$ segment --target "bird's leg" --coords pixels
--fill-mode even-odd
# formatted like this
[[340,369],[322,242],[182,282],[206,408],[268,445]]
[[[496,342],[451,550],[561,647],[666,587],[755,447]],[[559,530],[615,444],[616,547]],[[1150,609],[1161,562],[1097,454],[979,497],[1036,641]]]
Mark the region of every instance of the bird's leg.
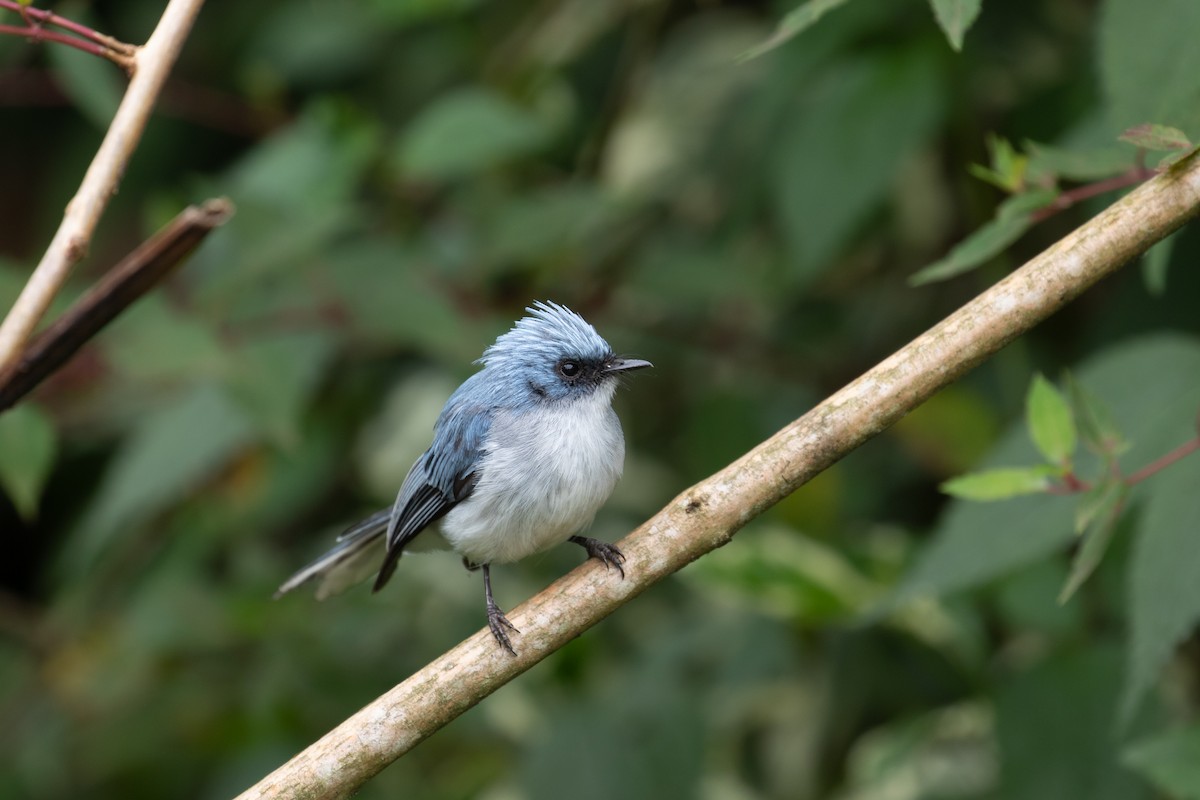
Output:
[[465,555],[462,559],[463,566],[469,571],[473,572],[479,570],[481,565],[471,562]]
[[607,567],[612,566],[617,568],[623,580],[625,576],[623,568],[625,557],[621,551],[613,544],[589,537],[575,535],[570,537],[570,541],[583,547],[587,552],[589,557],[598,559]]
[[505,629],[520,632],[507,619],[494,600],[490,580],[490,564],[482,564],[489,629],[498,643],[512,655],[517,655],[512,647]]

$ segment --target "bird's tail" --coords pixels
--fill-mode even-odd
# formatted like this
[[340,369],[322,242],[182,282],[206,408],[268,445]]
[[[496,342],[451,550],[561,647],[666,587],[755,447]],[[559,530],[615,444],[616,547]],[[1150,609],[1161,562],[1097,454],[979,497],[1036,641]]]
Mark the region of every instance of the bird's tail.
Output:
[[314,579],[319,579],[315,597],[322,599],[340,593],[351,586],[364,580],[378,570],[384,554],[384,539],[391,513],[390,507],[375,513],[345,531],[338,538],[335,546],[289,578],[275,593],[276,598]]

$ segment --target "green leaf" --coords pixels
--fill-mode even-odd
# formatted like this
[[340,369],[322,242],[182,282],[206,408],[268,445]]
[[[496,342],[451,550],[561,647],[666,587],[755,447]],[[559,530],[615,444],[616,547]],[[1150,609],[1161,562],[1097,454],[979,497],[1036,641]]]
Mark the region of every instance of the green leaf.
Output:
[[[1200,549],[1195,542],[1200,527],[1200,457],[1192,455],[1139,485],[1148,495],[1138,537],[1135,543],[1129,575],[1130,612],[1129,665],[1122,706],[1122,716],[1126,721],[1132,717],[1147,690],[1157,683],[1159,674],[1179,643],[1193,631],[1200,617]],[[1194,405],[1186,416],[1189,423],[1194,413]]]
[[688,578],[703,583],[706,589],[727,595],[763,613],[782,616],[805,624],[822,624],[834,619],[846,619],[858,613],[881,592],[880,587],[866,576],[838,550],[789,528],[767,524],[757,524],[749,547],[734,550],[729,548],[697,563]]
[[[932,540],[897,587],[885,610],[915,597],[942,595],[980,585],[1061,550],[1074,541],[1074,499],[1057,495],[1035,494],[990,504],[953,500],[936,526]],[[1146,464],[1192,436],[1192,420],[1200,401],[1200,342],[1188,337],[1162,335],[1137,339],[1104,350],[1075,370],[1078,378],[1109,403],[1118,424],[1132,443],[1126,458],[1132,464]],[[984,467],[1031,462],[1037,458],[1023,424],[1013,424],[987,458]],[[1141,490],[1153,489],[1155,482],[1172,474],[1181,464],[1140,485]],[[1192,546],[1183,551],[1189,558],[1200,550]],[[1200,569],[1189,567],[1194,584]]]
[[1021,495],[1043,492],[1050,486],[1050,478],[1057,473],[1056,469],[1043,465],[1022,468],[1001,468],[965,474],[943,482],[938,488],[945,493],[965,500],[984,501],[1002,500]]
[[1128,446],[1116,426],[1108,407],[1086,389],[1077,381],[1072,373],[1067,371],[1065,381],[1073,417],[1078,427],[1079,434],[1085,445],[1095,453],[1112,457],[1124,451]]
[[930,0],[937,21],[945,33],[952,48],[956,51],[961,51],[964,35],[979,15],[981,8],[981,0]]
[[1126,493],[1126,486],[1119,481],[1111,481],[1085,497],[1078,508],[1076,516],[1076,530],[1083,530],[1083,542],[1074,557],[1070,573],[1057,599],[1060,604],[1065,603],[1096,569],[1108,548],[1120,517]]
[[1095,146],[1072,145],[1066,148],[1025,140],[1021,145],[1029,155],[1028,174],[1032,181],[1040,177],[1063,178],[1079,181],[1093,181],[1125,172],[1133,165],[1133,158],[1128,148],[1118,144]]
[[1200,27],[1200,4],[1190,0],[1158,0],[1149,14],[1144,0],[1107,0],[1101,6],[1097,51],[1101,84],[1107,107],[1109,130],[1118,131],[1151,120],[1186,131],[1200,130],[1200,82],[1194,77],[1200,73],[1200,48],[1195,47],[1194,34]]
[[418,347],[425,352],[441,356],[454,363],[465,362],[478,356],[477,342],[486,337],[482,330],[475,335],[470,323],[438,289],[434,281],[421,274],[430,259],[428,254],[404,241],[382,237],[347,242],[330,253],[330,259],[339,266],[329,277],[334,296],[351,311],[349,324],[354,335],[373,343],[394,347]]
[[847,0],[808,0],[784,16],[778,24],[774,33],[766,40],[748,51],[742,56],[742,60],[756,58],[780,46],[813,25],[828,12],[847,2]]
[[71,546],[63,549],[67,576],[75,576],[91,566],[101,551],[122,533],[126,533],[179,500],[226,463],[234,453],[251,441],[253,431],[242,412],[221,393],[209,387],[202,386],[146,419],[125,442],[106,472],[102,484],[84,513],[79,527],[73,534]]
[[993,133],[987,136],[987,145],[991,158],[991,165],[986,167],[978,164],[969,164],[968,169],[969,174],[1008,193],[1018,193],[1024,188],[1029,157],[1016,151],[1008,140]]
[[1183,132],[1173,127],[1151,123],[1145,123],[1125,130],[1117,139],[1147,150],[1156,151],[1166,151],[1187,150],[1192,148],[1193,144]]
[[264,336],[248,342],[236,352],[227,385],[231,394],[247,412],[260,430],[282,447],[293,447],[298,443],[301,418],[309,400],[334,352],[333,341],[327,333],[317,330]]
[[917,286],[954,277],[969,271],[983,264],[1006,249],[1026,232],[1033,224],[1032,212],[1051,203],[1058,194],[1056,190],[1036,189],[1013,196],[999,206],[995,218],[982,226],[953,248],[946,257],[923,268],[909,278],[909,285]]
[[1074,529],[1077,535],[1082,535],[1087,528],[1096,520],[1111,512],[1123,489],[1124,484],[1118,480],[1106,480],[1080,496],[1080,501],[1076,508]]
[[41,491],[54,463],[57,439],[55,429],[50,419],[34,405],[25,403],[0,414],[0,483],[20,515],[30,521],[36,516]]
[[201,376],[217,377],[226,367],[226,354],[214,332],[199,320],[171,307],[161,296],[152,294],[144,298],[115,321],[100,337],[100,344],[109,363],[126,377],[147,380],[194,380]]
[[466,177],[534,152],[549,140],[552,132],[549,126],[534,113],[518,106],[494,92],[481,88],[465,88],[443,96],[426,109],[412,122],[399,141],[397,152],[400,167],[409,178],[446,179]]
[[1155,243],[1144,255],[1141,261],[1141,272],[1144,286],[1150,295],[1158,297],[1162,296],[1165,291],[1169,264],[1175,245],[1178,240],[1178,231]]
[[1006,800],[1064,800],[1068,798],[1094,800],[1149,800],[1137,777],[1124,769],[1120,762],[1121,741],[1112,730],[1114,697],[1121,679],[1121,665],[1117,648],[1095,644],[1084,647],[1059,647],[1024,669],[1016,670],[999,687],[995,699],[996,740],[1000,753],[1000,786],[986,796]]
[[1200,724],[1170,731],[1150,738],[1141,740],[1128,747],[1122,754],[1122,762],[1127,766],[1141,773],[1163,793],[1179,800],[1200,800]]
[[788,246],[789,276],[796,285],[803,285],[834,265],[838,251],[893,188],[895,177],[902,164],[928,140],[943,112],[941,77],[937,63],[927,50],[916,47],[884,56],[849,59],[833,64],[816,78],[790,110],[768,168],[777,218]]
[[1060,193],[1056,188],[1031,188],[1008,198],[997,207],[996,218],[1001,221],[1008,221],[1022,218],[1053,203],[1058,197]]
[[1076,446],[1077,438],[1075,423],[1068,403],[1059,391],[1039,373],[1034,377],[1026,398],[1026,421],[1032,441],[1045,458],[1051,463],[1057,465],[1066,465],[1070,463]]
[[[105,59],[70,47],[52,45],[45,48],[56,82],[88,121],[98,129],[106,130],[111,122],[125,90],[125,81],[118,67]],[[85,21],[69,11],[64,4],[55,11],[78,21]]]

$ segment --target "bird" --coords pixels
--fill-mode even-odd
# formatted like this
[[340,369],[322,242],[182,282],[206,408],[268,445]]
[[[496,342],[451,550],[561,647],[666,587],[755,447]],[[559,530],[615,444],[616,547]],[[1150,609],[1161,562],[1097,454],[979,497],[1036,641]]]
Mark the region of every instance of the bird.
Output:
[[372,591],[379,591],[391,578],[403,552],[448,548],[458,553],[469,571],[482,571],[488,626],[498,646],[516,656],[508,632],[517,632],[493,598],[490,566],[510,563],[568,541],[582,546],[588,555],[624,576],[625,555],[612,543],[581,535],[614,489],[623,470],[625,448],[623,430],[611,403],[620,379],[630,372],[654,366],[648,360],[619,356],[582,316],[555,302],[537,301],[475,361],[483,367],[465,380],[449,398],[434,425],[432,443],[410,468],[391,507],[378,511],[340,534],[334,547],[289,578],[275,594],[276,598],[309,581],[318,580],[317,598],[327,597],[377,572]]

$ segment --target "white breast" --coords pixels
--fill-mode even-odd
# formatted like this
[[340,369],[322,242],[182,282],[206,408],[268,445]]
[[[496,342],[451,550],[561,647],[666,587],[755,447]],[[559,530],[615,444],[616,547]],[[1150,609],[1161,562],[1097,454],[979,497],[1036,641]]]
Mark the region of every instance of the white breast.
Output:
[[512,562],[560,543],[589,525],[600,506],[607,500],[620,476],[624,457],[624,442],[619,422],[610,404],[614,386],[607,386],[578,401],[542,405],[525,412],[500,412],[493,422],[479,466],[480,478],[471,495],[447,514],[442,523],[442,534],[452,547],[475,564]]

